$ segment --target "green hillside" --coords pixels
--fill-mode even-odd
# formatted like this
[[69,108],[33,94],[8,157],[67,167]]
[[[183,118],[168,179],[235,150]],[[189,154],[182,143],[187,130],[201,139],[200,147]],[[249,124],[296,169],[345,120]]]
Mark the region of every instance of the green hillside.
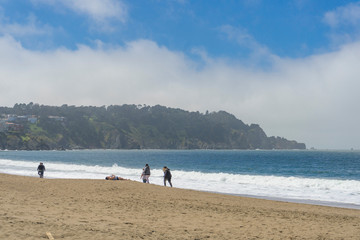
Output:
[[79,106],[81,107],[64,105],[59,107],[31,104],[17,104],[12,108],[0,107],[0,149],[32,150],[69,149],[306,149],[305,144],[287,140],[279,137],[268,137],[258,124],[247,125],[227,112],[222,111],[203,114],[198,112],[192,112],[160,106],[114,105],[106,107]]

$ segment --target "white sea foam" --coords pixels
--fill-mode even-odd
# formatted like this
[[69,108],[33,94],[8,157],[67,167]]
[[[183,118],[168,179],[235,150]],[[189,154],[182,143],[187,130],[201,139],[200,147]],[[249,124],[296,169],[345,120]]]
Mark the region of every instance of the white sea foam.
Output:
[[[321,179],[315,178],[286,177],[276,176],[245,175],[222,173],[208,173],[184,171],[175,171],[171,171],[173,176],[172,182],[175,187],[231,194],[249,195],[273,198],[279,198],[299,200],[320,201],[324,201],[332,203],[353,204],[360,206],[360,181],[354,180]],[[115,164],[111,167],[97,166],[91,166],[76,164],[68,164],[47,162],[45,176],[47,178],[91,179],[104,179],[106,175],[114,174],[131,180],[140,181],[141,169],[125,168]],[[0,159],[0,172],[4,173],[27,176],[37,176],[36,169],[39,162],[23,161],[17,161],[4,159]],[[161,169],[152,169],[150,182],[159,185],[163,185],[163,173]]]

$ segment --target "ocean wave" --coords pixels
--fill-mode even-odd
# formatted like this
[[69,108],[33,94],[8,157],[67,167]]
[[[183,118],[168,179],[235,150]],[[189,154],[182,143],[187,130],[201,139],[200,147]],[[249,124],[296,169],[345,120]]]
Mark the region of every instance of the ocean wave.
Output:
[[[319,178],[291,177],[286,176],[258,175],[231,174],[229,173],[207,173],[196,171],[182,171],[172,170],[173,180],[173,186],[181,188],[198,190],[232,194],[262,196],[275,198],[298,199],[353,204],[360,205],[360,181],[354,180],[323,179]],[[50,178],[89,179],[103,179],[106,175],[114,174],[131,180],[140,181],[141,169],[121,167],[116,164],[109,166],[58,163],[52,162],[46,162],[46,168],[45,177]],[[31,161],[17,161],[6,159],[0,159],[0,172],[25,176],[37,176],[36,169],[39,162]],[[161,169],[152,169],[151,174],[150,182],[159,185],[163,185],[163,173]]]

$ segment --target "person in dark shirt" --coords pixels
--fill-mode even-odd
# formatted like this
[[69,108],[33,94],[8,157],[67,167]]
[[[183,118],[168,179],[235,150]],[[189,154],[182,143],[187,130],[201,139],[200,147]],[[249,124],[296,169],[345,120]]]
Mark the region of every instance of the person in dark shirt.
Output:
[[45,166],[44,165],[41,161],[40,164],[37,169],[38,173],[38,175],[41,177],[39,178],[43,178],[45,169]]
[[164,186],[166,186],[166,182],[167,180],[172,188],[172,184],[171,181],[172,175],[170,171],[170,169],[165,166],[163,167],[164,175]]

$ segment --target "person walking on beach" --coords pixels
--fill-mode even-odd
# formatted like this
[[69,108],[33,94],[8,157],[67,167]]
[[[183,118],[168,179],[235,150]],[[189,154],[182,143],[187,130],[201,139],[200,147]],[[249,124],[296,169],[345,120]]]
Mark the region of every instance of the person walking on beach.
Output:
[[147,163],[143,169],[143,173],[142,171],[141,178],[143,179],[143,183],[149,183],[150,172],[150,168],[148,164]]
[[170,169],[165,166],[163,167],[164,175],[164,186],[166,186],[166,182],[167,180],[172,188],[172,184],[171,181],[172,175],[170,171]]
[[41,177],[39,178],[43,178],[44,173],[45,169],[45,167],[41,161],[37,169],[38,173],[38,175]]

